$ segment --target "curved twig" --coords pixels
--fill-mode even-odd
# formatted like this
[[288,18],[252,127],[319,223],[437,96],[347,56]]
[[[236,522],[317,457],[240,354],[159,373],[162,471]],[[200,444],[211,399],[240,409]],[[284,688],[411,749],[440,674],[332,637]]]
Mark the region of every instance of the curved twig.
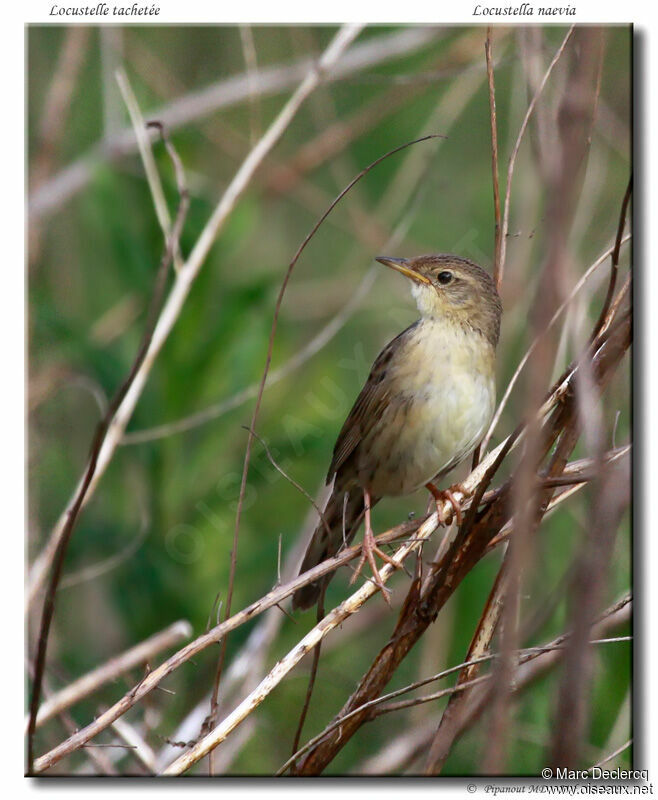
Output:
[[[263,160],[283,134],[307,98],[319,84],[323,76],[335,65],[360,29],[348,26],[341,29],[331,42],[319,62],[316,69],[307,75],[254,148],[250,151],[222,196],[182,268],[177,272],[175,281],[162,309],[145,355],[130,387],[113,417],[95,465],[90,483],[85,493],[85,502],[90,497],[111,460],[143,389],[153,365],[178,318],[193,284],[216,238]],[[28,599],[34,598],[51,564],[67,521],[69,505],[58,521],[46,546],[33,565],[29,578]]]
[[147,321],[138,352],[127,376],[117,391],[96,431],[91,448],[86,471],[67,513],[53,557],[53,566],[44,601],[39,627],[30,708],[27,755],[28,773],[32,768],[34,757],[34,737],[41,694],[48,640],[55,607],[55,600],[67,549],[76,523],[91,486],[102,449],[116,414],[132,387],[145,360],[153,340],[166,286],[166,278],[174,256],[175,244],[179,240],[189,205],[187,186],[179,185],[180,201],[171,235],[167,238],[164,252],[157,272],[154,289],[147,316]]
[[509,227],[509,218],[512,180],[517,156],[524,135],[531,115],[554,67],[561,57],[568,42],[573,33],[575,26],[572,25],[563,40],[550,63],[528,107],[515,142],[509,161],[507,173],[500,249],[499,270],[499,281],[502,281],[506,256],[506,244]]
[[[352,188],[357,183],[375,167],[389,157],[415,144],[432,139],[446,138],[439,134],[430,134],[405,143],[392,149],[376,159],[357,174],[332,202],[301,243],[287,269],[276,301],[268,343],[266,359],[249,427],[237,506],[227,593],[225,620],[230,616],[231,604],[236,570],[239,530],[245,493],[253,439],[253,431],[256,426],[273,351],[274,339],[276,334],[278,319],[285,292],[294,268],[299,258],[321,225],[340,201]],[[217,694],[226,651],[227,637],[222,641],[213,695],[211,716],[217,705]]]

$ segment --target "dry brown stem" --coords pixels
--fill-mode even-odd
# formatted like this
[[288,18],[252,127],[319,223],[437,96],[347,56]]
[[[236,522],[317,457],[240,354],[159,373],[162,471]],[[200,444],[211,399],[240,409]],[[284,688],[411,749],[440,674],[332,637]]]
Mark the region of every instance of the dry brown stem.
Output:
[[[236,513],[226,606],[225,619],[230,615],[231,605],[237,562],[237,552],[242,509],[246,488],[253,438],[273,353],[274,340],[284,295],[294,268],[307,245],[334,208],[353,186],[385,159],[415,144],[432,139],[444,138],[437,134],[431,134],[403,144],[385,153],[359,172],[337,196],[318,220],[297,250],[286,271],[276,301],[269,338],[265,363],[249,428]],[[216,699],[226,650],[227,638],[223,638],[211,703],[210,719],[214,719],[217,703]]]
[[[366,714],[368,721],[382,714],[389,713],[449,696],[451,700],[460,697],[466,697],[472,701],[474,688],[478,687],[485,691],[490,695],[493,688],[486,684],[491,683],[492,673],[477,678],[473,676],[467,680],[458,680],[455,686],[435,692],[429,695],[395,703],[388,702],[392,699],[450,675],[457,671],[470,671],[471,676],[484,663],[498,657],[497,654],[489,653],[455,666],[363,704],[344,717],[334,721],[319,734],[308,742],[278,769],[277,775],[283,775],[294,761],[324,739],[327,734],[335,730],[340,731],[347,719],[358,714]],[[519,665],[538,660],[539,670],[548,667],[541,661],[549,654],[551,658],[551,667],[561,656],[560,651],[565,652],[565,643],[569,641],[571,634],[564,634],[544,645],[522,649],[517,652]],[[602,636],[609,628],[625,623],[630,615],[630,597],[626,596],[604,612],[599,618],[596,628],[596,637]],[[528,672],[525,673],[524,680],[520,680],[521,670],[519,666],[514,682],[515,692],[528,683]],[[590,641],[591,645],[622,641],[629,641],[631,637],[618,637],[613,639],[596,638]],[[462,728],[454,730],[455,736],[463,731],[464,717],[461,718]],[[428,738],[426,734],[424,740],[419,743],[425,750]],[[624,613],[620,617],[620,608]]]
[[152,298],[148,310],[145,329],[136,356],[126,377],[118,389],[96,431],[92,442],[85,472],[71,502],[60,523],[52,552],[52,571],[46,590],[38,631],[27,738],[28,742],[27,753],[28,773],[32,768],[34,757],[34,737],[44,672],[49,634],[54,613],[57,589],[61,576],[67,548],[80,513],[91,492],[104,446],[111,436],[112,427],[121,408],[138,378],[154,339],[166,285],[167,275],[173,260],[176,244],[179,240],[189,205],[189,197],[177,156],[174,160],[179,188],[180,199],[174,225],[170,236],[165,238],[164,252],[157,271]]
[[509,160],[507,173],[502,226],[500,257],[499,267],[501,278],[504,270],[506,255],[506,242],[509,231],[509,220],[512,180],[515,168],[516,158],[530,118],[546,83],[554,67],[561,57],[574,29],[573,25],[569,30],[549,65],[527,109]]
[[[428,578],[421,595],[417,587],[413,586],[390,640],[375,658],[370,668],[337,717],[342,719],[353,710],[379,695],[399,665],[465,576],[484,553],[489,542],[505,523],[508,513],[508,492],[504,492],[478,516],[468,536],[460,538],[459,534],[434,572]],[[629,346],[631,330],[629,315],[624,315],[595,346],[593,353],[593,373],[596,377],[598,390],[602,391]],[[365,720],[363,715],[354,715],[341,726],[340,735],[329,734],[310,751],[298,767],[299,775],[319,774],[351,738]],[[557,382],[553,395],[559,394],[561,399],[545,428],[542,451],[546,452],[576,412],[573,391],[573,377],[577,370],[576,366],[569,371],[569,378]],[[491,468],[491,458],[486,458],[481,465]],[[468,523],[468,514],[464,526]]]
[[[489,649],[501,615],[503,598],[505,590],[505,579],[508,557],[507,551],[488,597],[468,650],[466,660],[467,664],[462,668],[457,682],[458,686],[473,680],[478,673],[480,663]],[[430,775],[438,774],[450,752],[457,730],[455,723],[461,716],[461,711],[470,697],[470,692],[461,692],[450,697],[430,745],[423,774]]]
[[[179,315],[194,282],[215,240],[262,161],[283,134],[301,106],[320,81],[335,65],[358,31],[349,26],[340,31],[330,44],[314,70],[307,75],[258,143],[249,153],[221,198],[183,266],[178,273],[160,314],[146,353],[143,358],[127,392],[112,419],[98,455],[89,483],[84,492],[83,504],[89,499],[112,458],[143,389],[153,366]],[[73,506],[73,499],[58,521],[46,545],[33,564],[29,577],[28,598],[33,599],[45,578],[66,525],[70,510]],[[80,486],[73,498],[80,492]]]
[[[228,108],[256,96],[263,97],[283,92],[303,81],[315,68],[316,64],[313,58],[305,57],[292,64],[277,65],[260,69],[256,80],[247,73],[234,76],[178,98],[165,106],[149,110],[148,117],[160,120],[171,132],[195,120],[201,120],[223,108]],[[94,174],[98,164],[135,152],[138,146],[132,128],[127,128],[93,146],[88,153],[67,166],[42,185],[30,198],[28,212],[31,220],[52,214],[88,185]],[[327,80],[345,79],[364,70],[421,48],[437,37],[437,32],[428,27],[405,30],[382,35],[349,49],[338,67],[326,75]]]
[[492,29],[490,25],[487,29],[485,44],[485,51],[488,81],[490,114],[492,165],[492,174],[494,209],[494,260],[493,273],[496,289],[500,291],[502,280],[501,253],[501,213],[498,164],[498,141],[496,111],[494,75],[491,46],[491,37]]
[[189,622],[181,620],[94,669],[59,691],[52,693],[39,709],[35,726],[40,726],[53,717],[96,691],[101,687],[134,668],[149,661],[160,652],[171,647],[182,639],[188,638],[193,633]]

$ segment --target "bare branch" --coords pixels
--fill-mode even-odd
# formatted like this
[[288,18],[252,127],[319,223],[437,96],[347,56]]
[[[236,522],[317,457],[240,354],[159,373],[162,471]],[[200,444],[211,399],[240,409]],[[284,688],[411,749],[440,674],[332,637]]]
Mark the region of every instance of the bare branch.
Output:
[[[131,119],[144,169],[160,226],[166,241],[171,235],[171,228],[172,222],[164,192],[151,147],[151,141],[147,131],[147,126],[125,72],[123,69],[117,71],[115,76]],[[182,268],[182,260],[178,243],[176,243],[176,248],[174,252],[174,265],[177,271]],[[159,130],[163,130],[162,125]]]
[[[351,188],[376,166],[389,157],[415,144],[432,139],[445,138],[438,134],[429,134],[394,148],[378,158],[359,172],[337,196],[318,220],[301,244],[287,268],[276,301],[268,343],[265,364],[249,428],[236,513],[227,596],[226,619],[230,615],[231,603],[236,570],[239,530],[248,474],[253,436],[252,432],[256,426],[273,352],[274,340],[284,295],[294,268],[300,256],[321,225],[335,207]],[[218,687],[226,648],[227,638],[222,641],[216,681],[216,687]]]
[[492,167],[495,235],[494,240],[494,260],[493,273],[496,289],[500,291],[502,280],[501,249],[501,214],[498,167],[498,143],[496,109],[494,75],[491,48],[491,38],[492,28],[488,25],[485,43],[485,51],[488,81],[492,151]]
[[552,72],[554,67],[559,60],[574,30],[574,26],[571,26],[549,65],[527,109],[509,160],[506,183],[501,240],[499,268],[501,277],[504,271],[506,252],[506,242],[509,230],[509,218],[512,180],[515,166],[516,158],[530,118],[545,85]]
[[79,678],[63,689],[51,694],[46,702],[40,706],[35,725],[39,727],[65,709],[87,697],[101,687],[137,666],[147,662],[163,650],[167,649],[183,639],[189,638],[192,632],[191,623],[181,620],[110,660]]
[[[315,70],[309,73],[255,147],[248,155],[229,185],[176,278],[158,319],[146,352],[126,393],[112,418],[83,494],[83,504],[90,498],[113,455],[145,385],[153,365],[180,314],[183,305],[213,243],[263,159],[280,138],[309,94],[315,89],[324,75],[330,71],[359,31],[349,26],[340,32],[330,44]],[[70,504],[54,528],[48,543],[33,566],[29,581],[29,597],[33,598],[44,578],[66,526]]]
[[[314,59],[306,57],[292,64],[276,65],[259,70],[257,82],[246,73],[239,74],[177,99],[167,106],[149,111],[149,117],[160,119],[169,131],[174,131],[194,120],[202,119],[223,108],[231,107],[254,96],[264,97],[282,92],[303,80],[316,66]],[[85,188],[94,175],[97,165],[108,159],[135,152],[137,145],[133,129],[127,128],[115,136],[92,147],[89,152],[62,170],[31,195],[28,211],[30,218],[47,216],[53,213],[80,191]],[[417,50],[437,39],[440,33],[428,27],[418,27],[376,37],[350,49],[335,69],[326,75],[326,80],[344,79],[376,65]]]
[[[270,693],[301,659],[334,629],[350,616],[358,611],[365,602],[380,589],[373,581],[367,580],[359,590],[324,617],[288,654],[281,659],[253,692],[211,732],[194,747],[180,757],[163,771],[163,775],[174,775],[183,773],[221,743]],[[438,526],[438,516],[436,512],[419,527],[414,541],[403,545],[392,557],[395,567],[387,563],[380,573],[382,581],[385,584],[395,570],[409,554],[418,549],[422,541],[428,538]]]
[[[53,535],[46,551],[52,554],[52,569],[50,581],[47,587],[39,626],[30,709],[27,755],[29,772],[34,761],[34,738],[49,635],[55,608],[55,600],[68,545],[81,510],[93,489],[104,447],[112,435],[112,427],[120,411],[138,380],[140,372],[146,361],[156,333],[158,317],[165,291],[167,275],[172,262],[176,242],[180,236],[189,205],[189,197],[185,186],[181,186],[180,201],[172,234],[166,241],[164,251],[156,276],[152,298],[149,306],[145,328],[136,356],[127,376],[117,391],[97,429],[91,446],[86,470],[70,504],[57,525],[57,535]],[[48,564],[41,561],[45,574]]]
[[309,501],[323,523],[329,535],[331,534],[330,528],[325,518],[322,510],[310,494],[296,481],[277,463],[265,441],[251,429],[246,426],[241,426],[245,429],[262,445],[270,462],[279,473],[298,491]]
[[633,738],[630,738],[623,744],[614,751],[608,755],[591,767],[590,767],[588,771],[592,771],[597,768],[607,763],[623,752],[630,747],[633,742]]
[[[240,522],[248,472],[253,436],[251,432],[255,429],[268,371],[270,366],[278,317],[284,293],[294,265],[310,237],[310,235],[300,247],[286,273],[277,300],[268,345],[266,362],[251,419],[245,454],[236,514],[231,553],[225,611],[225,621],[230,617],[237,564]],[[320,77],[333,63],[361,32],[363,25],[345,25],[339,31],[329,45],[319,63],[318,69],[308,74],[295,94],[281,113],[279,120],[283,120],[285,124],[292,118],[305,99],[319,83]],[[220,645],[220,652],[211,701],[210,719],[214,719],[217,706],[217,700],[228,638],[224,637]],[[252,175],[257,164],[266,154],[280,134],[273,138],[269,133],[275,129],[276,121],[246,159],[242,167],[246,167],[251,157],[258,153],[260,147],[262,154],[258,156],[251,171]],[[220,212],[222,204],[221,202],[213,217],[221,218]],[[265,145],[268,135],[272,140],[269,146]],[[327,210],[325,217],[342,195]],[[203,233],[195,250],[199,247],[203,238]],[[225,196],[230,195],[230,186]],[[324,216],[315,228],[322,222]],[[214,222],[212,218],[209,226]]]

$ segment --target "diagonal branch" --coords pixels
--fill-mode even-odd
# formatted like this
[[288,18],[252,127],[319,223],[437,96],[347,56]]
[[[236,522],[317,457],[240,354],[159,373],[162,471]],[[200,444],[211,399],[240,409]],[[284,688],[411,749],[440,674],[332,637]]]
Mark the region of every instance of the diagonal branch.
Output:
[[[135,384],[153,341],[166,286],[166,278],[173,259],[176,244],[179,240],[189,205],[189,196],[185,184],[179,184],[180,200],[172,233],[166,240],[164,252],[157,272],[153,294],[148,312],[146,325],[137,354],[127,376],[117,391],[97,429],[92,442],[86,470],[72,501],[62,518],[60,532],[55,541],[52,557],[53,565],[45,596],[38,632],[28,729],[27,765],[30,772],[34,758],[34,736],[43,680],[48,640],[55,607],[56,594],[68,546],[80,512],[91,491],[104,446],[110,436],[117,414]],[[177,179],[183,176],[177,171]]]
[[[300,588],[332,572],[358,555],[361,546],[354,546],[315,567],[284,586],[276,588],[265,596],[183,648],[154,670],[120,700],[95,720],[35,762],[35,772],[43,771],[79,748],[110,725],[155,688],[168,675],[199,652],[221,640],[226,634],[289,596]],[[492,531],[499,530],[505,520],[506,492],[501,492],[494,503],[478,516],[479,536],[476,550],[472,541],[459,544],[456,552],[449,552],[436,573],[434,582],[441,590],[428,592],[417,617],[399,623],[397,632],[371,668],[372,677],[363,681],[348,705],[347,710],[379,694],[378,687],[385,685],[391,672],[404,657],[450,595],[488,546]],[[630,314],[624,313],[617,322],[611,324],[590,349],[594,375],[602,391],[630,343]],[[572,383],[578,370],[575,364],[560,378],[540,410],[542,418],[557,406],[549,422],[553,430],[569,412],[569,407],[573,404]],[[513,441],[521,441],[521,435],[515,433],[485,457],[462,484],[464,491],[457,499],[463,501],[475,491]],[[377,538],[380,544],[417,531],[418,523],[404,523]],[[360,725],[358,716],[355,724],[348,722],[342,732],[342,741],[348,741]],[[429,536],[439,522],[434,514],[425,520],[423,531]],[[416,532],[413,542],[409,542],[396,556],[413,552],[414,546],[422,541]],[[331,750],[338,745],[333,739],[328,743]],[[447,513],[450,504],[446,503],[443,511]],[[369,581],[365,587],[375,590]],[[550,446],[552,438],[548,438],[546,448]]]
[[[268,343],[265,363],[249,427],[236,512],[226,604],[225,620],[230,616],[231,604],[235,577],[240,523],[246,488],[253,438],[273,353],[274,340],[284,295],[295,266],[306,247],[327,217],[344,196],[366,175],[375,167],[391,156],[408,148],[415,144],[433,139],[445,138],[437,134],[430,134],[395,147],[376,159],[357,174],[337,196],[321,216],[300,245],[287,268],[276,301]],[[227,639],[225,638],[222,643],[211,704],[211,716],[215,712],[217,704],[217,694],[225,656]]]
[[[230,108],[255,96],[264,97],[284,92],[304,79],[316,66],[314,58],[305,57],[291,64],[278,64],[260,69],[256,81],[247,73],[239,74],[178,98],[169,104],[149,112],[149,117],[160,119],[169,131],[174,131],[193,121],[205,118],[223,108]],[[93,146],[89,152],[60,171],[33,193],[30,199],[28,212],[31,219],[49,216],[89,184],[98,165],[106,160],[135,152],[138,146],[133,130],[128,127],[114,136]],[[350,49],[327,75],[327,80],[344,79],[370,68],[420,49],[438,38],[438,30],[427,27],[409,29],[372,38]]]
[[509,218],[512,181],[517,155],[527,127],[529,120],[543,90],[556,64],[561,57],[568,42],[574,31],[574,26],[571,26],[558,49],[553,57],[527,109],[511,154],[508,165],[504,203],[499,262],[499,275],[501,281],[504,270],[506,255],[506,242],[509,229]]
[[[348,25],[341,29],[329,45],[316,68],[308,74],[253,150],[249,153],[226,190],[183,266],[179,271],[158,319],[146,352],[126,393],[111,420],[85,490],[83,502],[88,502],[112,458],[145,385],[154,363],[176,322],[193,284],[214,242],[263,159],[281,137],[305,100],[318,85],[324,74],[331,70],[359,31]],[[45,577],[64,529],[72,504],[71,502],[58,521],[46,546],[36,560],[29,577],[28,599],[33,599]]]
[[[208,647],[222,640],[224,636],[273,606],[280,603],[299,589],[334,571],[360,555],[361,545],[346,548],[338,555],[326,560],[283,586],[278,586],[264,596],[187,645],[150,673],[121,699],[87,726],[43,756],[35,760],[35,771],[40,772],[52,766],[64,757],[78,749],[108,726],[159,685],[162,680],[183,664]],[[466,508],[466,500],[474,491],[508,442],[504,442],[491,452],[461,484],[463,492],[454,492],[455,496]],[[405,522],[376,537],[379,545],[414,534],[414,544],[418,543],[419,522]],[[429,535],[439,526],[436,511],[423,522]],[[442,511],[446,515],[451,505],[446,502]],[[413,550],[405,551],[407,555]]]
[[190,623],[185,620],[180,620],[154,635],[82,676],[64,688],[51,694],[39,709],[36,722],[38,728],[53,717],[96,691],[101,687],[137,666],[147,662],[157,654],[191,635],[192,631]]
[[498,141],[494,75],[491,42],[492,27],[488,25],[485,43],[485,54],[488,80],[490,115],[491,138],[492,148],[492,174],[494,209],[494,255],[493,276],[497,291],[500,291],[502,280],[501,251],[501,215],[498,162]]
[[[504,492],[480,514],[468,537],[461,541],[459,534],[439,564],[428,578],[421,597],[406,604],[392,637],[376,657],[355,691],[340,711],[338,717],[343,718],[357,707],[379,695],[399,665],[434,619],[465,576],[485,553],[489,542],[509,516],[509,481],[508,490]],[[593,373],[596,377],[598,389],[602,391],[629,346],[631,333],[630,315],[624,314],[616,328],[611,327],[604,338],[595,345],[591,355]],[[340,735],[330,734],[308,754],[297,770],[300,775],[318,775],[358,730],[365,720],[364,715],[356,715],[340,727]],[[577,365],[568,371],[568,377],[557,382],[552,393],[553,398],[559,394],[562,399],[547,424],[542,447],[542,452],[547,453],[563,427],[575,413],[573,382],[578,370]]]

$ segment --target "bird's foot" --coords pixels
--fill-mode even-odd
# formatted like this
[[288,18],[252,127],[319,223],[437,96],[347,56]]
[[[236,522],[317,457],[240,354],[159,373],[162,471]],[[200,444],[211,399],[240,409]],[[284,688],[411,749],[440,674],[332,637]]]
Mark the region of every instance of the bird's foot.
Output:
[[392,565],[396,570],[400,566],[387,554],[378,547],[371,526],[366,526],[362,547],[362,553],[359,562],[349,584],[354,583],[358,577],[367,561],[372,572],[374,582],[381,591],[383,596],[389,607],[391,606],[390,597],[390,591],[384,584],[375,561],[375,555],[377,555],[384,561]]
[[[460,502],[455,497],[454,492],[458,491],[462,492],[462,488],[458,483],[447,489],[440,490],[430,482],[425,486],[434,498],[439,521],[443,525],[447,525],[451,524],[453,516],[453,511],[458,525],[462,524],[463,515]],[[444,513],[444,506],[447,500],[453,508]]]

